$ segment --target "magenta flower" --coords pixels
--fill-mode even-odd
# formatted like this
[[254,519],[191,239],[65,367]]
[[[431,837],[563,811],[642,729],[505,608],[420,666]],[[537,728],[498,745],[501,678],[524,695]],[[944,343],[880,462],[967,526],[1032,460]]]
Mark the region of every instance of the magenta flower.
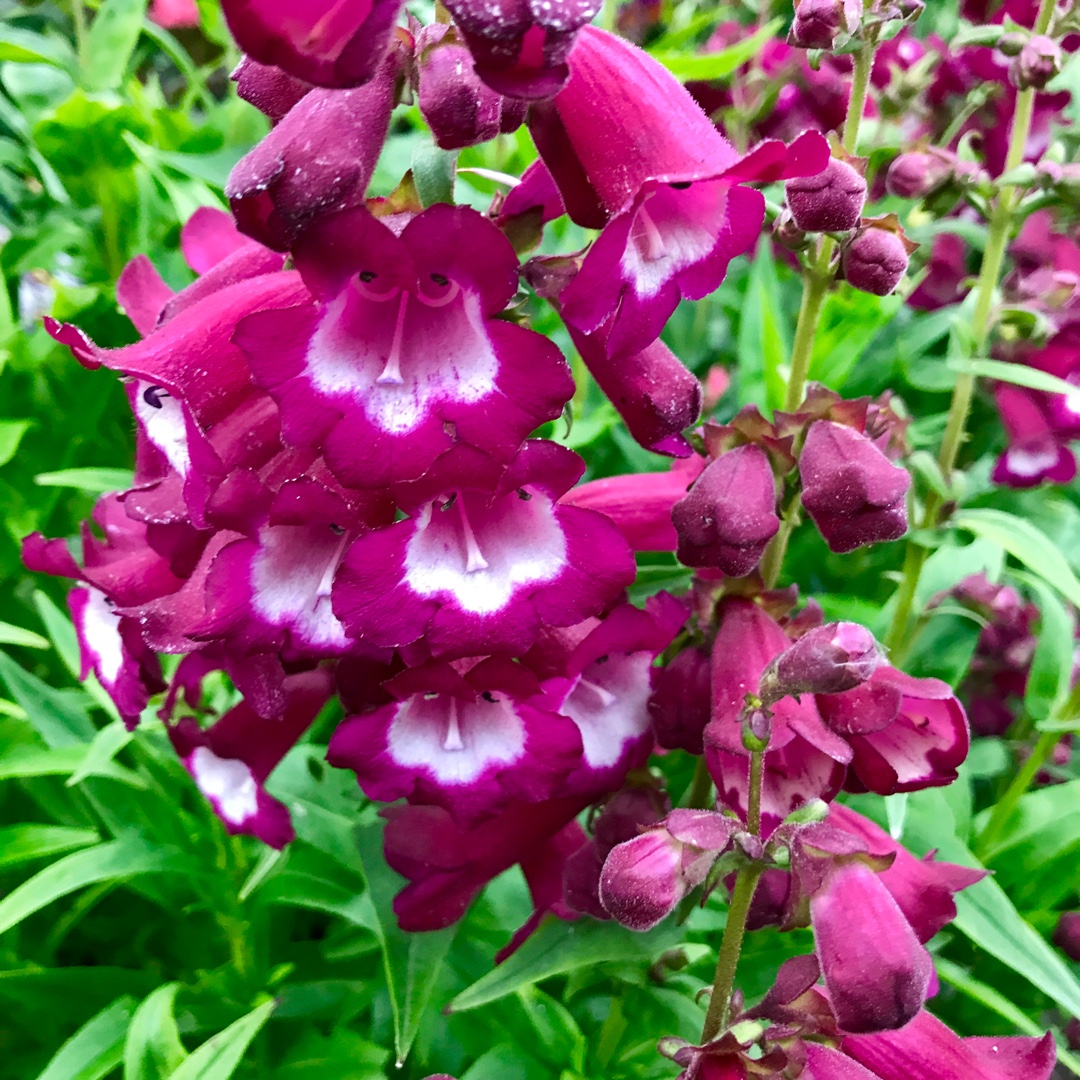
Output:
[[166,29],[173,29],[195,27],[199,25],[200,15],[196,0],[152,0],[148,14],[151,20]]
[[859,687],[870,678],[882,661],[882,650],[870,632],[856,623],[841,622],[817,627],[800,636],[793,645],[777,657],[763,675],[759,685],[761,698],[768,703],[786,696],[798,696],[802,694],[835,694]]
[[461,443],[475,446],[506,463],[532,429],[558,416],[574,389],[569,370],[557,348],[543,336],[496,317],[515,293],[517,260],[510,245],[494,225],[469,208],[437,204],[410,220],[399,236],[362,208],[328,218],[309,232],[293,249],[296,261],[317,302],[248,318],[235,337],[249,357],[256,379],[269,388],[282,410],[283,435],[288,444],[320,447],[329,466],[344,483],[362,489],[420,477],[443,452]]
[[687,566],[717,568],[729,576],[741,577],[751,573],[758,564],[769,542],[779,529],[779,518],[776,513],[776,482],[768,456],[758,445],[746,444],[727,451],[708,464],[686,495],[672,510],[672,520],[679,537],[678,558]]
[[543,626],[571,625],[605,610],[634,579],[636,565],[615,525],[598,513],[556,503],[580,475],[584,465],[575,454],[551,442],[529,440],[506,469],[464,445],[450,452],[422,479],[403,491],[398,502],[415,516],[357,539],[346,555],[333,591],[334,611],[352,637],[375,645],[401,647],[422,638],[433,656],[476,656],[498,651],[519,654],[531,646]]
[[720,285],[730,259],[748,250],[759,234],[765,209],[761,194],[741,186],[742,182],[821,172],[828,160],[828,146],[817,133],[804,135],[789,149],[780,143],[765,143],[742,160],[683,87],[656,61],[626,41],[594,28],[584,29],[572,56],[570,80],[551,103],[533,106],[529,122],[540,153],[558,185],[568,213],[577,223],[604,231],[588,252],[579,274],[560,297],[564,318],[580,333],[595,334],[614,316],[606,330],[604,347],[611,356],[633,355],[654,341],[681,298],[700,299]]
[[311,84],[295,77],[277,67],[262,64],[245,55],[229,77],[236,85],[238,96],[256,108],[275,124],[281,121],[296,104],[313,89]]
[[[361,205],[385,139],[393,106],[399,61],[396,53],[387,59],[372,82],[355,90],[313,90],[297,100],[270,133],[232,169],[224,190],[241,231],[274,250],[285,251],[311,226],[326,214]],[[280,88],[266,102],[266,107],[279,112],[283,105]],[[286,89],[286,102],[295,91]]]
[[446,5],[467,43],[479,77],[499,94],[530,100],[548,98],[557,93],[568,77],[567,61],[578,33],[600,10],[600,0],[450,0]]
[[367,796],[386,803],[405,797],[412,803],[442,805],[464,829],[479,823],[512,802],[535,803],[551,797],[562,780],[581,762],[582,740],[574,723],[547,708],[535,676],[520,664],[505,658],[492,657],[481,661],[461,661],[454,665],[436,662],[404,671],[384,686],[397,699],[377,711],[347,718],[332,735],[327,758],[333,766],[353,769]]
[[283,848],[295,835],[287,808],[265,791],[265,780],[303,734],[332,695],[332,679],[324,669],[288,677],[285,684],[286,703],[282,716],[264,720],[244,701],[234,707],[209,728],[201,731],[194,719],[186,718],[169,730],[170,739],[185,766],[230,833],[254,835],[272,847]]
[[222,9],[230,30],[242,50],[260,63],[279,67],[293,76],[319,86],[335,88],[355,87],[369,81],[386,53],[402,0],[311,0],[298,4],[285,0],[223,0]]
[[710,717],[711,691],[711,661],[707,651],[700,647],[690,647],[683,650],[668,664],[655,674],[655,689],[648,706],[658,744],[666,749],[683,749],[691,753],[700,754],[704,752],[703,734]]
[[833,552],[846,553],[864,545],[898,539],[907,532],[906,494],[911,482],[906,470],[892,463],[869,437],[855,428],[827,420],[818,420],[810,425],[799,461],[799,471],[803,488],[803,505]]
[[995,389],[996,403],[1009,439],[1009,445],[996,461],[992,476],[993,482],[1016,488],[1026,488],[1036,486],[1045,480],[1054,483],[1069,483],[1077,473],[1076,460],[1071,450],[1056,436],[1049,420],[1035,393],[1011,384],[999,384]]
[[1072,961],[1080,963],[1080,911],[1061,913],[1055,930],[1053,940]]

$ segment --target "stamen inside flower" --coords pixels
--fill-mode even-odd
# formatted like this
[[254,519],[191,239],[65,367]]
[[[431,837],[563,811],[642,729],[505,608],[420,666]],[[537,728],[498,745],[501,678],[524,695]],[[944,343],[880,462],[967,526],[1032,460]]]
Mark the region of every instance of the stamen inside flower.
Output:
[[466,748],[461,734],[458,713],[458,700],[450,695],[447,720],[447,729],[442,748],[447,751],[460,751]]
[[335,576],[351,539],[351,534],[337,526],[330,527],[340,539],[322,576],[316,590],[316,605],[325,600],[329,600]]
[[405,382],[400,371],[401,351],[406,312],[409,296],[409,291],[402,289],[401,293],[393,338],[384,369],[375,382],[381,385],[401,385]]
[[616,695],[595,683],[588,680],[583,677],[579,677],[577,685],[591,691],[597,696],[603,707],[610,707],[616,700]]
[[489,566],[481,551],[465,508],[464,500],[459,500],[457,504],[459,511],[466,554],[466,573],[472,573],[482,570],[487,570]]
[[643,205],[638,212],[635,224],[640,226],[644,233],[644,238],[639,235],[634,240],[644,239],[644,249],[643,254],[646,261],[656,262],[664,258],[667,253],[666,243],[662,234]]

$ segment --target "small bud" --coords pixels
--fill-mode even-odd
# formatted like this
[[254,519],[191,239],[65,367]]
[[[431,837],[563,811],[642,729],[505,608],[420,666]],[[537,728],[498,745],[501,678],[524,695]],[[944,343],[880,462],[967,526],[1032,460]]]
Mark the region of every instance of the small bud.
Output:
[[799,251],[804,249],[808,246],[809,240],[807,233],[796,225],[790,210],[785,208],[774,224],[773,231],[773,236],[777,243],[790,251]]
[[841,265],[843,276],[854,288],[879,296],[889,295],[895,290],[907,271],[911,252],[917,247],[905,238],[893,214],[887,218],[870,221],[857,231],[844,245],[841,252]]
[[997,49],[1009,58],[1019,56],[1030,37],[1027,33],[1019,32],[1006,32],[998,39],[996,45]]
[[774,660],[762,675],[759,694],[768,705],[784,697],[804,694],[835,694],[850,690],[865,683],[880,664],[882,655],[874,636],[861,625],[849,622],[826,624],[810,631]]
[[1054,942],[1073,962],[1080,962],[1080,911],[1064,912],[1060,917],[1054,936]]
[[833,232],[850,230],[858,226],[867,194],[867,186],[864,177],[848,162],[833,158],[825,170],[815,176],[789,179],[785,186],[787,203],[797,228],[809,232]]
[[899,155],[892,163],[886,176],[886,185],[890,194],[904,198],[922,198],[943,186],[956,175],[955,163],[949,154],[939,151],[916,151]]
[[707,651],[699,647],[690,647],[679,653],[666,667],[655,672],[654,688],[648,707],[658,744],[665,749],[683,749],[696,754],[703,754],[703,733],[710,717],[711,691],[711,661]]
[[807,49],[831,49],[841,39],[853,34],[859,29],[862,10],[862,0],[796,0],[794,21],[789,36],[789,43],[795,47]]
[[744,714],[742,722],[741,740],[744,748],[751,753],[759,753],[765,751],[768,747],[772,732],[772,717],[770,712],[763,708],[752,708]]
[[1020,90],[1032,89],[1041,90],[1061,71],[1063,60],[1062,48],[1056,41],[1044,35],[1034,35],[1026,42],[1020,52],[1009,65],[1009,79],[1013,86]]

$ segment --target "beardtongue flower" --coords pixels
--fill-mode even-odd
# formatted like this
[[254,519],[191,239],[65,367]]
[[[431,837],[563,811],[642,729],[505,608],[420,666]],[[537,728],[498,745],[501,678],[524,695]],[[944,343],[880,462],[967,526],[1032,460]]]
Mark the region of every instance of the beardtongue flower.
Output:
[[704,648],[692,646],[683,650],[655,675],[655,688],[649,703],[649,710],[658,744],[665,749],[683,749],[691,753],[700,754],[704,751],[703,734],[710,717],[711,685],[711,663],[709,654]]
[[871,439],[854,428],[831,421],[819,420],[810,425],[799,461],[804,506],[833,552],[845,553],[867,544],[898,539],[907,532],[906,494],[911,482],[906,470],[890,462]]
[[759,696],[767,705],[786,696],[798,696],[805,693],[832,694],[852,689],[866,682],[882,661],[882,651],[871,633],[859,624],[840,622],[817,627],[801,637],[788,649],[774,660],[762,676],[759,685]]
[[556,502],[581,474],[584,462],[569,450],[547,441],[529,440],[505,469],[471,448],[462,445],[444,455],[421,481],[402,487],[397,501],[415,516],[357,539],[349,550],[333,587],[333,609],[353,638],[381,646],[401,647],[422,638],[433,656],[446,658],[502,652],[519,655],[532,645],[543,626],[568,626],[606,610],[636,576],[632,554],[615,526],[600,514]]
[[923,1009],[902,1029],[872,1034],[854,1035],[844,1038],[841,1047],[843,1053],[862,1065],[878,1080],[990,1080],[1049,1080],[1056,1062],[1056,1051],[1052,1035],[1048,1034],[1042,1038],[1007,1037],[981,1037],[961,1038],[930,1013]]
[[295,261],[318,301],[244,320],[235,337],[250,359],[255,378],[268,388],[281,407],[283,437],[287,443],[320,447],[330,469],[346,484],[364,489],[417,478],[443,453],[458,444],[477,446],[505,463],[533,428],[558,416],[574,389],[568,367],[555,345],[539,334],[496,318],[516,292],[517,257],[497,228],[470,208],[437,204],[410,220],[399,236],[361,207],[332,217],[314,226],[294,248]]
[[278,67],[295,77],[321,87],[344,88],[359,86],[373,77],[386,52],[402,0],[306,0],[302,5],[286,0],[222,0],[222,10],[230,30],[242,50],[260,63]]
[[279,850],[292,840],[295,835],[287,808],[267,793],[264,784],[270,773],[309,727],[332,694],[332,677],[328,671],[320,670],[290,676],[285,682],[286,704],[281,716],[268,719],[259,716],[245,700],[235,706],[209,728],[202,731],[194,720],[186,717],[168,731],[179,757],[230,833],[253,835]]
[[1000,383],[994,390],[997,407],[1009,439],[1009,445],[996,461],[991,477],[994,482],[1016,488],[1034,487],[1045,480],[1054,483],[1067,483],[1075,477],[1077,469],[1075,458],[1071,450],[1056,437],[1041,404],[1033,393],[1021,387]]
[[716,812],[700,810],[672,810],[660,825],[614,847],[606,858],[600,878],[599,898],[606,911],[621,924],[636,931],[647,931],[664,919],[687,893],[704,881],[717,857],[729,846],[737,822]]
[[245,55],[229,77],[236,85],[238,96],[256,108],[275,124],[281,121],[287,114],[313,87],[308,83],[291,75],[279,68],[263,64]]
[[452,0],[446,5],[467,42],[478,76],[497,93],[527,100],[550,98],[566,81],[568,74],[567,60],[579,30],[592,20],[601,8],[600,0]]
[[492,657],[477,662],[431,663],[402,672],[384,686],[397,700],[379,710],[345,719],[329,741],[328,760],[332,765],[352,769],[368,797],[388,803],[403,797],[413,803],[441,805],[465,829],[488,817],[513,800],[537,802],[550,797],[562,779],[581,762],[582,742],[575,723],[546,708],[540,696],[540,685],[532,673],[512,660]]
[[829,232],[850,230],[858,226],[867,195],[867,184],[860,172],[850,162],[831,157],[824,170],[815,175],[789,179],[785,185],[785,195],[788,207],[798,228],[805,232]]
[[581,32],[571,58],[571,78],[552,102],[532,106],[529,121],[535,142],[562,195],[568,213],[578,224],[604,230],[585,258],[580,272],[560,297],[564,319],[584,335],[604,329],[604,347],[611,356],[633,355],[654,341],[681,298],[700,299],[720,285],[730,259],[748,250],[759,234],[764,215],[763,196],[740,185],[745,181],[782,179],[797,174],[821,172],[828,160],[828,145],[816,132],[802,136],[790,149],[779,143],[765,143],[742,160],[683,87],[656,60],[622,39],[590,26]]
[[226,183],[225,194],[241,231],[276,251],[287,251],[311,224],[327,214],[361,204],[387,134],[400,62],[396,50],[384,61],[373,81],[353,91],[313,90],[292,106],[270,133],[233,168]]
[[528,103],[502,97],[483,83],[474,70],[470,53],[448,26],[436,23],[423,28],[417,37],[413,78],[417,85],[417,100],[420,110],[438,145],[446,151],[486,142],[501,133],[515,131],[524,121]]
[[918,1014],[926,999],[933,970],[932,960],[875,871],[857,859],[837,866],[829,875],[825,884],[809,899],[810,916],[815,938],[815,946],[838,1025],[846,1031],[855,1034],[902,1028]]
[[688,566],[720,569],[729,576],[740,577],[750,573],[758,564],[769,542],[779,529],[779,519],[776,513],[776,485],[771,465],[765,452],[757,445],[747,444],[727,451],[707,465],[686,496],[672,509],[672,520],[679,538],[677,557]]

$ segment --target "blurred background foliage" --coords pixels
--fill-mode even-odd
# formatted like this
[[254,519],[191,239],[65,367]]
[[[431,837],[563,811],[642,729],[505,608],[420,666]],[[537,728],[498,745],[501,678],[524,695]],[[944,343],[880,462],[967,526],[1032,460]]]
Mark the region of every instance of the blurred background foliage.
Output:
[[[126,398],[112,373],[85,371],[40,328],[44,313],[75,322],[100,343],[122,345],[135,333],[115,303],[114,281],[129,257],[145,252],[175,289],[191,280],[178,251],[179,226],[199,205],[225,206],[221,190],[231,167],[267,130],[263,117],[236,97],[227,75],[238,58],[213,0],[199,0],[201,26],[172,33],[146,19],[145,0],[23,4],[0,0],[0,676],[0,1077],[15,1080],[226,1080],[343,1080],[446,1072],[469,1079],[670,1077],[654,1047],[662,1035],[698,1036],[702,1017],[694,995],[710,981],[724,910],[718,902],[643,936],[604,923],[548,924],[510,961],[493,970],[493,957],[531,906],[517,869],[496,880],[458,928],[412,939],[396,930],[389,904],[401,882],[382,861],[379,820],[350,779],[320,763],[330,715],[275,773],[270,790],[290,805],[300,838],[283,855],[226,834],[179,765],[158,722],[127,734],[99,687],[79,684],[75,636],[63,608],[64,583],[29,576],[19,565],[19,540],[31,530],[71,537],[100,493],[126,485],[134,436]],[[1023,796],[987,859],[997,877],[960,897],[961,918],[934,942],[943,988],[933,1007],[963,1034],[1059,1031],[1080,1009],[1078,974],[1046,942],[1060,910],[1077,907],[1080,879],[1080,781],[1074,765],[1048,765],[1055,784]],[[1074,611],[1057,593],[1080,595],[1080,514],[1077,487],[1016,493],[991,488],[989,466],[1003,439],[988,401],[974,413],[962,525],[937,537],[923,586],[928,596],[974,572],[1009,573],[1041,607],[1043,628],[1027,714],[1041,722],[1071,676]],[[895,390],[914,419],[909,432],[916,450],[936,446],[951,388],[950,341],[965,317],[956,307],[927,315],[841,286],[829,298],[811,375],[849,396]],[[770,409],[780,401],[799,294],[798,274],[763,243],[706,302],[681,308],[664,335],[679,356],[703,377],[719,364],[731,383],[712,410],[722,420],[750,401]],[[1012,760],[1000,740],[978,740],[957,784],[944,791],[854,801],[917,850],[968,863],[974,822],[1006,784]],[[838,560],[812,530],[802,530],[792,547],[784,576],[820,599],[830,617],[853,617],[881,631],[901,549],[890,544]],[[644,40],[682,78],[730,80],[757,41],[704,55],[699,48],[722,19],[757,19],[759,5],[665,0]],[[571,423],[551,432],[587,457],[591,477],[667,467],[632,441],[596,388],[583,378]],[[969,614],[945,607],[925,623],[906,666],[959,683],[968,668],[980,626]],[[400,107],[372,191],[388,194],[426,140],[416,108]],[[808,949],[805,935],[753,934],[740,977],[749,995],[764,992],[782,958]],[[519,174],[534,155],[525,130],[463,153],[458,164]],[[639,595],[687,582],[671,558],[644,561]],[[930,3],[918,32],[953,33],[956,3]],[[485,208],[495,188],[487,179],[460,173],[457,199]],[[676,753],[659,760],[676,794],[689,783],[686,757]],[[552,228],[547,248],[572,251],[588,238],[567,223]],[[537,308],[537,326],[569,348],[553,313]],[[886,119],[873,134],[876,150],[900,146]],[[915,457],[918,484],[940,483],[932,468]],[[978,250],[981,228],[972,223],[967,238]],[[1063,1053],[1063,1067],[1080,1076],[1080,1065]]]

